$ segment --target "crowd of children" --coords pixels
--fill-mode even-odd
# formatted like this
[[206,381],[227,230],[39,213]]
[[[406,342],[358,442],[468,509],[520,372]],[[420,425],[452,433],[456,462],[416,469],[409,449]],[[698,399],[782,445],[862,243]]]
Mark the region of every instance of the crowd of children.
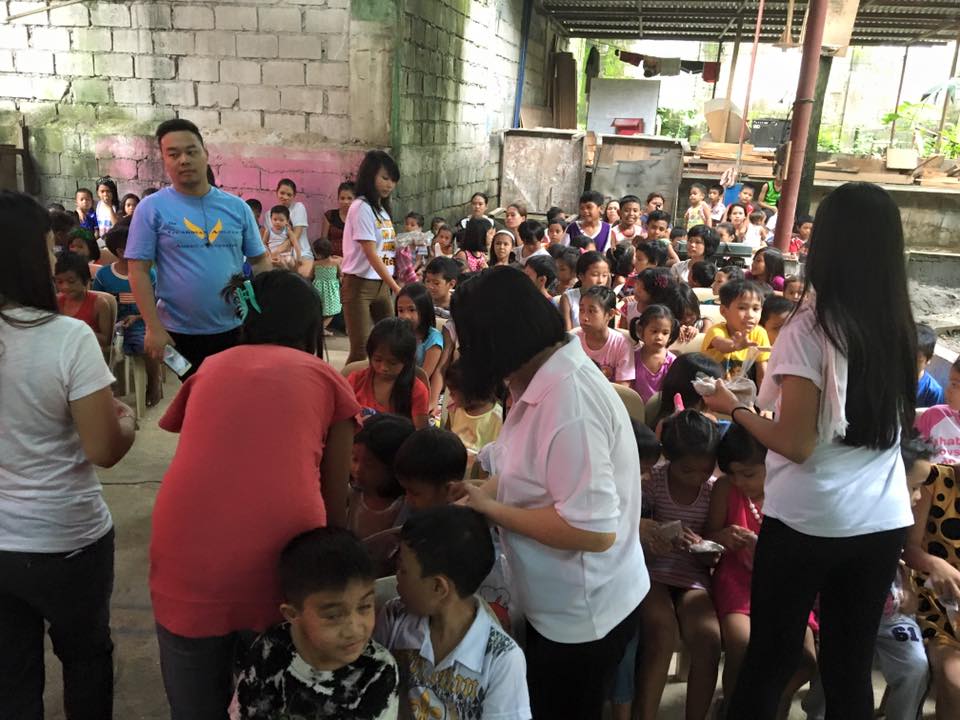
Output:
[[[240,672],[230,711],[231,718],[306,717],[531,717],[516,606],[498,538],[478,512],[455,505],[464,483],[488,475],[483,449],[497,440],[511,400],[503,387],[476,387],[457,360],[457,332],[449,310],[458,286],[490,267],[514,266],[555,306],[563,323],[605,377],[646,404],[646,423],[634,427],[642,469],[643,520],[638,528],[653,585],[609,696],[615,718],[656,718],[678,635],[690,658],[685,717],[706,719],[714,706],[721,657],[723,698],[731,696],[750,637],[750,591],[754,549],[763,519],[766,448],[737,424],[710,414],[692,387],[697,379],[722,378],[754,399],[780,331],[805,297],[802,263],[813,231],[812,218],[799,217],[787,254],[769,245],[778,191],[765,186],[758,204],[748,184],[727,207],[722,186],[694,184],[675,228],[661,193],[609,199],[589,190],[581,196],[576,219],[553,207],[541,223],[519,203],[507,204],[503,226],[489,215],[488,196],[476,193],[463,219],[433,218],[426,234],[424,217],[414,211],[405,217],[405,234],[418,238],[396,248],[394,316],[375,323],[366,342],[367,363],[346,375],[359,406],[345,531],[324,527],[291,538],[278,560],[284,622],[258,637]],[[890,688],[888,718],[916,717],[927,690],[927,657],[920,644],[922,635],[933,663],[939,717],[947,717],[960,692],[960,530],[960,503],[953,465],[960,463],[960,362],[943,389],[927,372],[937,334],[921,323],[918,327],[919,435],[904,430],[904,459],[915,492],[916,521],[903,560],[919,577],[903,576],[894,586],[876,650]],[[61,313],[87,321],[104,349],[122,335],[122,353],[143,355],[144,324],[130,290],[123,250],[138,196],[119,197],[115,182],[102,177],[94,193],[78,190],[75,212],[51,209],[59,255],[54,269]],[[312,284],[322,299],[324,332],[339,313],[343,230],[356,188],[347,182],[338,187],[338,206],[324,215],[321,237],[306,246],[313,259]],[[297,270],[304,256],[294,182],[283,179],[261,232],[264,246],[278,269]],[[799,687],[813,681],[805,706],[810,718],[824,717],[817,691],[817,616],[810,614],[801,664],[782,697],[781,718]],[[159,365],[148,362],[150,405],[159,399]],[[395,598],[380,603],[381,584],[395,569]],[[748,268],[726,242],[743,242],[752,249]],[[263,207],[252,199],[249,204],[260,225]]]

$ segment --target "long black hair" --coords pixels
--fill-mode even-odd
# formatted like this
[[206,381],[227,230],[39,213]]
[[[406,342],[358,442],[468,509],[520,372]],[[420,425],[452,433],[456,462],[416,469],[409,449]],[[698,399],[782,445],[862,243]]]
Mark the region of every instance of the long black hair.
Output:
[[460,240],[458,244],[460,250],[465,252],[482,253],[486,253],[487,250],[486,239],[487,234],[491,227],[490,223],[485,219],[479,218],[471,218],[467,222],[460,236]]
[[[816,294],[815,310],[817,322],[831,343],[847,357],[849,368],[846,404],[848,427],[843,441],[845,445],[887,449],[897,444],[900,428],[912,427],[915,413],[917,374],[917,338],[907,285],[902,222],[898,207],[886,191],[871,183],[848,183],[831,192],[818,207],[806,265],[805,295],[814,290]],[[870,258],[871,267],[880,272],[849,273],[848,257]]]
[[377,211],[383,210],[390,214],[389,198],[382,198],[376,188],[375,182],[379,171],[383,168],[394,182],[399,181],[400,171],[396,162],[387,152],[380,150],[372,150],[367,152],[358,170],[355,183],[357,197],[362,197]]
[[[460,283],[452,299],[451,308],[458,335],[464,378],[471,387],[465,389],[466,393],[478,396],[471,388],[486,388],[500,385],[504,379],[542,351],[567,339],[563,320],[550,300],[543,296],[525,274],[513,267],[499,265]],[[516,312],[519,306],[524,312]]]
[[430,328],[435,327],[436,321],[435,306],[427,288],[420,282],[406,284],[398,294],[395,301],[395,314],[397,314],[397,304],[400,297],[408,297],[416,308],[419,318],[419,323],[414,329],[415,333],[426,338]]
[[660,408],[653,425],[675,412],[674,396],[680,394],[686,409],[695,409],[702,405],[702,398],[693,387],[692,382],[700,372],[708,377],[719,378],[723,376],[723,369],[718,362],[701,353],[686,353],[678,356],[667,372],[662,383],[660,395],[661,399]]
[[[51,229],[50,214],[30,196],[15,191],[0,190],[0,223],[5,230],[0,239],[4,261],[0,263],[0,320],[14,327],[30,327],[47,322],[59,312],[52,274],[50,256],[47,245],[47,235]],[[44,311],[39,317],[28,320],[19,319],[7,314],[5,306],[22,306]]]
[[412,396],[416,373],[416,354],[417,340],[412,326],[408,321],[397,318],[385,318],[376,323],[369,336],[366,345],[366,355],[370,358],[382,347],[403,364],[403,368],[395,380],[390,399],[394,414],[406,417],[412,417]]
[[[248,300],[246,317],[241,327],[241,343],[250,345],[261,344],[279,345],[305,351],[313,355],[322,355],[323,349],[322,331],[323,327],[323,310],[321,298],[309,282],[293,271],[279,269],[257,274],[250,282],[258,309]],[[224,298],[232,301],[237,291],[246,292],[245,278],[241,273],[233,277],[223,291]]]
[[118,193],[118,188],[116,182],[109,176],[105,176],[98,179],[96,185],[97,196],[99,199],[99,188],[103,186],[107,187],[112,194],[111,205],[116,213],[121,213],[120,199]]

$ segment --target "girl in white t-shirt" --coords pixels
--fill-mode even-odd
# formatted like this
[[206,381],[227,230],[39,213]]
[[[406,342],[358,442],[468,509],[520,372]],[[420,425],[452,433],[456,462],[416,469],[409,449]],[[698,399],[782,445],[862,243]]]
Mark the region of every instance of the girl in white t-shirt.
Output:
[[7,230],[0,238],[0,353],[0,413],[4,426],[0,436],[0,581],[0,665],[5,669],[0,705],[4,718],[36,715],[30,708],[41,708],[44,671],[44,624],[57,642],[57,656],[71,664],[63,679],[65,712],[72,717],[111,717],[113,662],[109,617],[114,555],[113,522],[94,466],[112,467],[124,457],[135,438],[135,419],[130,408],[116,401],[110,388],[114,381],[92,330],[85,322],[59,314],[51,273],[54,242],[48,211],[26,194],[0,190],[0,224]]
[[[728,414],[768,449],[762,526],[755,556],[752,586],[750,642],[728,710],[729,718],[774,717],[782,694],[800,659],[804,627],[816,597],[820,597],[821,651],[820,673],[828,700],[827,715],[839,718],[872,718],[871,664],[880,619],[913,517],[899,445],[901,428],[913,425],[916,384],[916,330],[911,314],[903,257],[904,245],[900,212],[887,192],[873,184],[849,183],[833,191],[819,205],[806,268],[804,300],[779,333],[758,398],[759,407],[776,411],[775,419],[764,418],[742,404],[721,384],[704,399],[711,411]],[[849,256],[867,256],[886,282],[881,293],[868,277],[836,272]]]
[[594,362],[608,380],[626,387],[632,386],[635,378],[634,350],[628,336],[616,330],[611,330],[610,325],[617,317],[616,296],[610,288],[601,285],[592,287],[581,295],[579,313],[580,327],[572,331],[579,337],[584,351]]
[[381,319],[393,316],[394,308],[390,293],[399,293],[400,287],[394,278],[394,259],[396,251],[396,235],[390,215],[390,197],[400,176],[399,168],[391,156],[383,151],[375,150],[367,153],[358,170],[356,182],[356,198],[348,211],[343,234],[342,303],[347,332],[350,342],[350,351],[347,362],[366,359],[365,345],[373,325]]
[[98,198],[96,209],[97,224],[101,247],[105,247],[102,239],[111,228],[117,223],[119,211],[118,193],[117,184],[108,176],[98,179],[96,191]]

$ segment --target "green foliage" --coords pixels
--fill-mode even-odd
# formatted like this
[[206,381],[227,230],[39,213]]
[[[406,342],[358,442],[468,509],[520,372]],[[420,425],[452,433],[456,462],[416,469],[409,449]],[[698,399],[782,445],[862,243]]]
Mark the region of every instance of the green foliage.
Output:
[[[896,120],[897,136],[901,143],[911,145],[916,141],[922,143],[923,155],[935,154],[937,146],[937,133],[942,111],[942,106],[928,102],[913,103],[904,101],[897,108],[895,112],[883,114],[880,121],[889,128]],[[943,129],[940,152],[947,157],[954,158],[960,157],[960,129],[957,122],[945,122]],[[949,106],[947,117],[951,116]]]
[[660,136],[676,138],[690,139],[694,129],[691,121],[696,117],[697,113],[691,110],[675,110],[662,107],[657,108],[657,114],[660,120]]

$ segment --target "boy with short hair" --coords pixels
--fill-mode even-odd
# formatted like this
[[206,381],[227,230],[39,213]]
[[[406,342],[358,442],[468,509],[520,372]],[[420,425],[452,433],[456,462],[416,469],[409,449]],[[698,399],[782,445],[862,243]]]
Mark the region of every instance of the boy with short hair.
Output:
[[747,183],[743,183],[739,192],[738,197],[739,203],[743,205],[748,216],[756,209],[752,202],[755,194],[755,188]]
[[710,358],[719,362],[724,368],[724,380],[730,380],[740,375],[751,348],[764,348],[757,357],[755,364],[757,386],[761,386],[769,355],[769,339],[765,330],[759,323],[765,295],[761,287],[753,281],[741,280],[726,282],[719,290],[720,312],[725,321],[712,325],[705,335],[701,351]]
[[[146,406],[155,406],[160,400],[162,384],[160,362],[145,353],[144,346],[146,327],[133,295],[128,275],[129,267],[124,255],[129,233],[129,220],[123,219],[105,234],[104,241],[107,249],[119,259],[111,265],[100,269],[93,280],[92,290],[112,294],[117,300],[117,322],[123,326],[123,354],[143,356],[147,372]],[[156,286],[156,270],[151,268],[149,274],[151,285]]]
[[788,251],[793,254],[798,255],[806,255],[808,251],[808,247],[813,228],[813,217],[808,215],[804,215],[797,218],[795,224]]
[[918,371],[917,398],[917,407],[930,407],[944,403],[944,392],[940,384],[927,372],[927,368],[934,354],[938,336],[931,326],[925,323],[916,323],[918,355],[917,357]]
[[667,267],[680,261],[672,242],[671,238],[670,215],[665,211],[657,209],[650,212],[647,216],[645,228],[647,242],[655,243],[667,252]]
[[620,219],[618,224],[612,228],[613,237],[615,245],[625,240],[634,242],[642,237],[642,229],[639,224],[642,211],[641,199],[634,195],[625,195],[620,200]]
[[717,268],[715,264],[705,260],[701,260],[691,264],[688,275],[690,288],[711,288],[714,282],[717,272]]
[[262,203],[256,199],[250,198],[245,201],[255,218],[258,229],[259,227],[262,233],[262,226],[261,221],[263,210]]
[[567,229],[567,223],[558,217],[548,221],[546,232],[548,242],[548,246],[555,245],[561,245]]
[[586,191],[580,196],[579,205],[579,218],[568,225],[562,244],[570,245],[572,240],[582,236],[593,242],[597,251],[604,253],[609,243],[611,227],[607,222],[601,219],[601,208],[604,203],[603,195],[595,191]]
[[80,226],[97,236],[99,232],[94,206],[94,197],[92,191],[87,188],[81,188],[76,191],[75,198],[75,211],[79,221]]
[[372,639],[375,621],[373,564],[362,543],[347,530],[330,527],[309,530],[293,538],[280,554],[279,577],[285,602],[279,608],[287,621],[268,630],[256,640],[247,655],[230,709],[230,720],[273,720],[280,717],[307,720],[342,718],[369,718],[373,720],[390,720],[397,717],[399,675],[395,660],[385,648]]
[[458,436],[450,431],[432,427],[427,427],[416,431],[405,440],[398,450],[394,459],[394,472],[405,493],[405,502],[412,512],[449,504],[452,499],[451,491],[453,484],[463,481],[467,466],[467,454],[465,446]]
[[451,258],[443,257],[434,257],[426,266],[424,272],[424,283],[434,303],[436,317],[443,319],[450,319],[450,302],[451,296],[461,272],[461,267],[459,263]]
[[488,525],[480,514],[469,508],[447,505],[426,510],[411,517],[402,528],[397,577],[399,597],[387,603],[378,618],[375,636],[391,650],[400,667],[403,702],[413,717],[497,718],[501,720],[529,720],[531,716],[523,652],[474,595],[494,565],[495,552]]
[[726,207],[723,202],[723,198],[725,191],[724,187],[717,182],[709,187],[707,196],[710,213],[714,226],[718,223],[723,221],[726,211]]
[[743,268],[733,265],[728,265],[718,269],[712,287],[713,294],[715,297],[719,295],[720,288],[729,281],[740,280],[744,280],[744,272]]

